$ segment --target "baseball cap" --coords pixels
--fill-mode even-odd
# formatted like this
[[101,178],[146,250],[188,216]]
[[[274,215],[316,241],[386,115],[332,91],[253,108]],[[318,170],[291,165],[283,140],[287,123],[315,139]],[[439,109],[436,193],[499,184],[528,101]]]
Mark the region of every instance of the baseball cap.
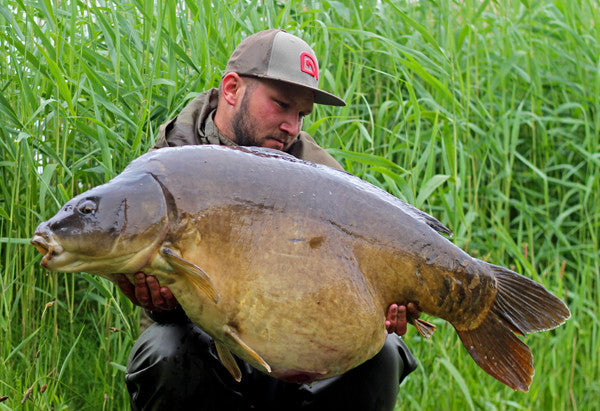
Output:
[[307,88],[315,93],[315,104],[338,106],[345,106],[345,102],[336,96],[318,88],[319,70],[317,59],[313,49],[303,40],[280,29],[270,29],[253,34],[242,41],[231,55],[226,67],[225,74],[233,72],[243,75],[276,80]]

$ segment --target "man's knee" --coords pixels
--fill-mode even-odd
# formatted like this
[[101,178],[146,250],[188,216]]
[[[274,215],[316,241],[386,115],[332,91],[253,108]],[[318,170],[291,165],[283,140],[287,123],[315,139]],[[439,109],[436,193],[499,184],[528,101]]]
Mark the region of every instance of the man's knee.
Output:
[[369,373],[379,376],[379,379],[393,381],[397,384],[401,383],[407,375],[416,369],[417,364],[416,360],[402,339],[395,334],[391,334],[387,338],[384,345],[378,354],[361,366],[367,369]]
[[399,380],[399,384],[412,372],[416,369],[418,364],[416,358],[412,354],[410,350],[401,337],[393,335],[387,338],[386,345],[388,349],[394,349],[398,354],[402,367],[400,371]]
[[213,366],[210,349],[210,337],[189,323],[187,324],[153,324],[142,334],[132,349],[129,357],[125,379],[130,396],[132,409],[160,409],[166,405],[185,405],[204,389],[208,388],[206,378],[212,374],[208,370]]
[[186,361],[191,356],[196,357],[198,356],[203,357],[207,356],[209,351],[210,337],[191,324],[157,324],[155,323],[143,332],[132,348],[129,358],[127,370],[128,374],[151,367],[157,367],[162,368],[180,365]]

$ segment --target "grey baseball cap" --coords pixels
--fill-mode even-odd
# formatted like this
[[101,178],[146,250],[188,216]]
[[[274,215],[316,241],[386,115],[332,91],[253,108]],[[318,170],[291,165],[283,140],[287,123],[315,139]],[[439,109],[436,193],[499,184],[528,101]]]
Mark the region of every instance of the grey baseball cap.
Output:
[[231,72],[251,76],[276,80],[307,88],[315,93],[315,103],[319,104],[337,106],[345,106],[345,102],[336,96],[318,88],[319,70],[317,59],[313,49],[303,40],[280,29],[270,29],[253,34],[242,41],[232,54],[226,66],[225,75]]

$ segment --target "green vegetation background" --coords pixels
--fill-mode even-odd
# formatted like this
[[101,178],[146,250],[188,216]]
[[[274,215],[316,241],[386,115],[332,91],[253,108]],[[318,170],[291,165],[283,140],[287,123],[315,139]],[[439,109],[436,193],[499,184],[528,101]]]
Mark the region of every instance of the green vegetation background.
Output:
[[454,231],[454,242],[479,258],[513,268],[543,284],[566,301],[574,315],[561,329],[529,336],[536,372],[529,394],[514,392],[489,377],[470,359],[452,328],[435,318],[438,330],[430,342],[423,340],[411,329],[405,338],[421,364],[402,386],[397,407],[404,409],[598,409],[600,394],[599,252],[600,214],[600,6],[596,0],[422,1],[365,0],[357,1],[102,1],[0,0],[0,398],[0,409],[123,409],[128,406],[123,373],[129,351],[136,337],[138,312],[110,283],[88,276],[45,272],[39,265],[41,257],[28,242],[36,225],[54,214],[62,203],[81,191],[108,180],[153,144],[158,125],[176,114],[196,93],[217,85],[229,54],[243,37],[262,29],[279,26],[308,40],[321,59],[321,86],[343,96],[349,104],[344,108],[317,107],[304,126],[352,172],[436,216]]

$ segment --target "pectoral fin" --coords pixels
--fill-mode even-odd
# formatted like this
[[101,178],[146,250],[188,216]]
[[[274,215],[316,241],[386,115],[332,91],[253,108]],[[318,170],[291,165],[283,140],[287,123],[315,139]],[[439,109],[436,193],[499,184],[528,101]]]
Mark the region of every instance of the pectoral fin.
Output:
[[235,330],[228,325],[224,325],[223,330],[226,335],[230,337],[240,346],[257,362],[269,373],[271,372],[271,368],[267,362],[257,353],[242,340]]
[[436,329],[435,325],[420,319],[415,319],[410,322],[416,327],[416,328],[419,333],[420,333],[422,337],[426,338],[430,338],[432,336]]
[[167,247],[163,247],[161,250],[161,255],[172,267],[186,276],[195,287],[207,295],[216,303],[219,301],[219,296],[210,278],[201,268],[177,255],[173,250]]
[[215,344],[219,358],[224,366],[230,373],[237,382],[241,382],[242,375],[237,363],[233,355],[228,348],[221,343],[215,339]]

